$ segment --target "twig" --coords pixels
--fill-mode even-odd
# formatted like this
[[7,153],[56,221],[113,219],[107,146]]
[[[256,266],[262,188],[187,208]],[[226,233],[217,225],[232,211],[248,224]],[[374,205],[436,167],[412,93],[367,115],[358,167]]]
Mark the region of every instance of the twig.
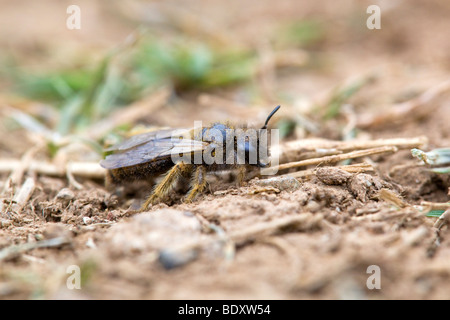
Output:
[[[106,170],[101,167],[98,162],[73,162],[67,163],[65,167],[61,167],[54,164],[48,162],[38,161],[31,161],[28,165],[27,169],[42,175],[62,177],[66,176],[68,168],[73,176],[77,176],[89,178],[104,178]],[[21,166],[22,166],[22,161],[14,159],[9,160],[0,160],[0,173],[10,172]]]
[[409,149],[425,145],[428,141],[427,137],[421,136],[420,137],[408,138],[380,139],[363,141],[359,140],[345,141],[337,141],[321,139],[305,139],[288,142],[280,145],[279,150],[280,163],[291,161],[323,156],[324,155],[337,154],[350,151],[388,146],[394,146],[400,149]]
[[50,239],[38,241],[38,242],[25,243],[23,244],[10,246],[5,248],[0,251],[0,261],[6,260],[11,258],[19,254],[38,248],[53,247],[58,247],[70,243],[70,239],[66,237],[58,237]]
[[[370,172],[374,171],[374,170],[373,166],[367,163],[360,163],[356,164],[349,165],[339,166],[334,167],[345,171],[349,173],[359,173]],[[291,173],[280,175],[277,177],[286,177],[288,176],[293,177],[298,179],[300,178],[304,178],[315,175],[316,173],[316,169],[308,169],[306,170],[298,171]]]
[[439,104],[430,104],[434,99],[440,95],[450,90],[450,80],[447,80],[434,87],[427,90],[419,96],[411,100],[397,104],[385,110],[384,112],[380,113],[365,115],[360,116],[357,122],[357,127],[362,128],[367,128],[380,126],[389,123],[403,122],[410,119],[416,119],[424,116],[428,114],[439,106]]
[[35,188],[35,179],[32,177],[28,177],[25,181],[20,189],[15,195],[13,199],[14,204],[12,206],[13,211],[18,212],[20,211],[30,198]]
[[154,112],[166,104],[169,98],[171,91],[167,88],[162,88],[154,93],[150,96],[136,102],[126,108],[122,108],[111,114],[108,118],[96,123],[96,124],[86,131],[86,136],[92,139],[99,139],[106,133],[118,126],[125,123],[133,123],[137,120]]
[[450,202],[446,203],[439,203],[424,201],[421,202],[421,206],[423,206],[429,208],[430,212],[432,210],[446,210],[450,208]]
[[76,180],[72,172],[72,167],[71,165],[67,165],[66,168],[66,176],[70,185],[74,187],[75,189],[79,190],[83,189],[83,186],[77,181]]
[[446,223],[447,225],[450,219],[450,206],[444,213],[440,215],[438,219],[436,221],[434,225],[435,228],[437,228],[438,232]]
[[40,258],[35,257],[30,255],[23,254],[22,257],[25,260],[31,262],[35,262],[41,264],[45,264],[45,260]]
[[12,172],[8,178],[0,195],[4,194],[8,188],[13,187],[20,184],[22,180],[24,173],[28,170],[30,170],[29,166],[32,161],[33,156],[41,149],[42,145],[43,144],[39,144],[28,151],[22,156],[21,160],[15,160],[15,166],[10,170],[5,171],[8,172]]
[[373,149],[360,150],[342,154],[310,159],[294,162],[292,162],[269,168],[268,170],[282,170],[310,165],[327,164],[338,162],[344,160],[356,158],[363,157],[370,155],[386,153],[395,152],[398,150],[397,147],[389,146],[383,146],[385,147],[371,148]]
[[400,196],[396,194],[392,191],[388,189],[384,188],[383,188],[377,193],[378,198],[383,200],[393,205],[398,208],[404,208],[409,206],[409,204],[404,201],[404,200],[400,198]]
[[319,225],[319,224],[323,217],[320,215],[314,215],[305,213],[297,215],[285,217],[273,220],[273,221],[256,224],[247,228],[235,231],[229,234],[229,238],[233,240],[235,243],[240,244],[257,239],[257,238],[277,234],[280,230],[284,230],[289,227],[296,230],[307,230]]

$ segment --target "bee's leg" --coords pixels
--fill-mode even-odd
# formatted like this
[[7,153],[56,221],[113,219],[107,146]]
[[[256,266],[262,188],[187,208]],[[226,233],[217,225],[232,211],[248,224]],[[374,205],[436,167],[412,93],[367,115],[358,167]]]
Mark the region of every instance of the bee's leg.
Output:
[[166,174],[163,179],[154,189],[151,196],[148,197],[148,198],[142,206],[141,210],[147,209],[151,204],[155,204],[161,201],[170,191],[180,176],[192,171],[193,167],[192,165],[183,163],[184,162],[179,162],[170,170]]
[[191,190],[190,190],[185,199],[184,202],[189,203],[193,201],[198,194],[203,192],[207,185],[206,176],[206,168],[203,166],[198,166],[193,177]]
[[241,165],[239,168],[239,169],[237,177],[237,183],[238,187],[246,185],[245,184],[245,180],[247,171],[247,167],[245,165]]
[[114,176],[111,170],[107,170],[105,178],[105,188],[109,191],[113,190],[115,184],[114,181]]

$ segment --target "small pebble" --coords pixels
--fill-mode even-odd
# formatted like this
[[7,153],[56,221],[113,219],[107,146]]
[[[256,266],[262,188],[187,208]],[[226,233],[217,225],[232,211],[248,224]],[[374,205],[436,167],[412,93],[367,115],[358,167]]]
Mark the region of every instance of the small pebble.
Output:
[[196,250],[186,250],[181,252],[177,252],[169,249],[164,249],[159,252],[158,260],[164,268],[168,270],[176,268],[184,265],[193,260],[198,256]]

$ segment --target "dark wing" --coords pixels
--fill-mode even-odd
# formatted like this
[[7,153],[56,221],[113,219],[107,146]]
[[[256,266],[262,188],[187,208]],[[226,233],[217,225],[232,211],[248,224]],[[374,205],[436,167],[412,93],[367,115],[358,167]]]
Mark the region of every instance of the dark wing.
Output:
[[178,137],[180,132],[180,135],[185,134],[188,136],[191,129],[165,129],[161,130],[153,131],[135,135],[126,140],[111,147],[104,151],[122,151],[145,144],[150,141],[155,140],[170,139],[176,132]]
[[197,152],[201,152],[207,147],[208,143],[202,141],[186,139],[179,139],[165,138],[163,139],[154,139],[141,144],[133,148],[133,147],[107,156],[107,157],[99,163],[103,168],[110,169],[114,169],[132,166],[160,159],[169,157],[173,154],[179,155],[180,154],[192,154]]

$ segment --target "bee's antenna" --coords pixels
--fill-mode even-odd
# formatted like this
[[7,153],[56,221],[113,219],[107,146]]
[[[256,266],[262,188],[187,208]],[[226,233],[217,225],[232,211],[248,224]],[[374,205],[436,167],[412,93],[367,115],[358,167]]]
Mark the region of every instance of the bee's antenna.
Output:
[[260,129],[267,129],[267,126],[269,121],[274,114],[279,110],[281,106],[280,105],[276,107],[269,115],[266,120],[264,126]]

